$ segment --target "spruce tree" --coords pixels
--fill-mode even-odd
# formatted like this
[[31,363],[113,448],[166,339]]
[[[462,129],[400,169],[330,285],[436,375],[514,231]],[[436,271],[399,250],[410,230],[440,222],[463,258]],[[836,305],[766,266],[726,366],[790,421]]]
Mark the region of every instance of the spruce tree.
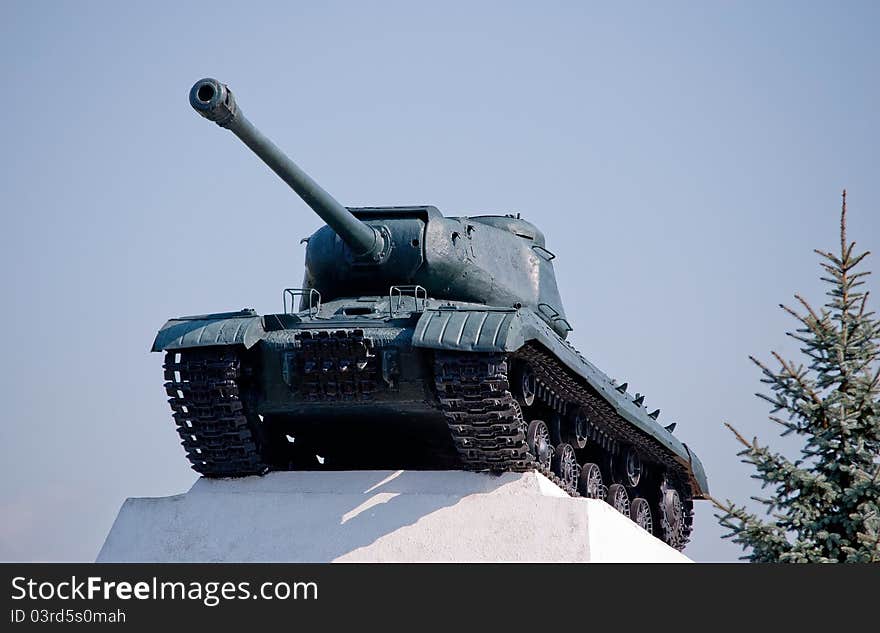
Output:
[[782,427],[781,436],[796,435],[800,442],[800,456],[793,461],[754,440],[748,441],[732,425],[726,424],[744,448],[737,454],[758,472],[751,476],[773,491],[767,498],[751,497],[766,508],[765,519],[734,503],[713,501],[721,513],[715,516],[729,532],[724,536],[741,545],[747,554],[742,558],[754,562],[880,562],[880,367],[880,322],[868,308],[868,292],[862,287],[868,272],[856,271],[869,252],[856,253],[846,234],[846,193],[844,189],[840,225],[840,253],[819,251],[829,301],[818,311],[797,294],[798,310],[779,305],[798,322],[797,330],[786,334],[799,342],[804,363],[792,362],[773,352],[773,368],[751,356],[770,392],[755,394],[771,405],[770,420]]

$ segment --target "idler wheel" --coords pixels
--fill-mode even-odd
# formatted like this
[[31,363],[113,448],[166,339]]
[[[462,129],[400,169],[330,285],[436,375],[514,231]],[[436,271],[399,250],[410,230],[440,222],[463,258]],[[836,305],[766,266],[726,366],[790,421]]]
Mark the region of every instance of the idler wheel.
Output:
[[558,477],[570,488],[576,488],[580,474],[574,449],[569,443],[562,443],[557,446],[553,459],[553,470]]
[[625,487],[621,484],[613,484],[608,488],[607,501],[614,509],[628,517],[630,516],[630,503],[628,494]]
[[599,466],[594,463],[585,463],[581,468],[578,484],[578,490],[582,496],[594,499],[604,499],[606,495],[606,491]]
[[528,447],[531,453],[540,464],[549,469],[551,464],[552,452],[549,429],[543,421],[539,420],[532,420],[529,424],[526,439]]
[[684,510],[680,495],[676,489],[664,486],[661,487],[661,496],[659,505],[660,513],[660,523],[663,541],[677,549],[681,548],[684,538]]
[[566,421],[566,426],[565,441],[578,449],[583,449],[586,445],[588,440],[589,426],[589,419],[586,412],[581,406],[573,410]]
[[533,406],[536,396],[536,379],[531,368],[527,363],[522,363],[517,373],[517,383],[516,381],[517,392],[524,406]]
[[647,500],[641,497],[637,497],[632,502],[630,508],[630,517],[633,522],[648,532],[653,534],[653,519],[650,506]]
[[638,454],[634,448],[627,447],[624,458],[624,474],[627,484],[632,487],[636,487],[639,483],[643,472],[642,462]]

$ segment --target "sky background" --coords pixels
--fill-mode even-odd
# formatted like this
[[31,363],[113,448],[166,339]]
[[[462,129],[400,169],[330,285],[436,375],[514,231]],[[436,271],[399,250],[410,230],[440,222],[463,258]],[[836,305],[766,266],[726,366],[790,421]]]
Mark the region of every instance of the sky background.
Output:
[[[759,490],[723,421],[785,449],[763,403],[752,395],[761,385],[747,354],[768,358],[771,349],[797,358],[797,346],[783,334],[794,324],[777,306],[799,292],[818,305],[824,297],[814,248],[835,248],[841,188],[848,188],[850,234],[864,248],[880,250],[880,124],[880,4],[868,2],[679,2],[207,3],[0,2],[0,77],[3,87],[0,258],[4,359],[0,372],[0,560],[93,560],[125,497],[180,494],[196,480],[178,442],[162,386],[161,355],[148,353],[155,332],[168,317],[250,307],[264,313],[281,311],[281,288],[301,285],[303,250],[298,241],[322,225],[319,219],[231,135],[198,117],[186,102],[193,81],[211,75],[229,84],[246,114],[345,205],[436,204],[446,215],[521,212],[547,235],[576,347],[605,372],[629,383],[701,458],[716,496],[744,501]],[[725,540],[708,503],[698,503],[694,538],[685,553],[698,561],[734,561],[742,551]]]

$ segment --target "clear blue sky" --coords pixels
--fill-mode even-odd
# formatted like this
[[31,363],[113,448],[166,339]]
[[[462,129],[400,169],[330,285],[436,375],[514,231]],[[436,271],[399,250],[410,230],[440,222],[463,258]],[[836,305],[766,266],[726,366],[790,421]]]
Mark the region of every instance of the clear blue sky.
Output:
[[[799,291],[819,304],[823,295],[814,248],[835,246],[840,189],[849,189],[851,235],[864,247],[880,251],[880,124],[880,4],[868,2],[681,2],[205,3],[31,2],[0,3],[0,75],[3,87],[0,250],[5,360],[0,371],[0,559],[92,560],[124,497],[178,494],[193,482],[165,403],[159,355],[147,353],[155,330],[170,316],[253,306],[261,312],[279,311],[282,287],[300,285],[303,252],[298,240],[321,225],[318,219],[234,138],[195,116],[186,102],[188,87],[201,76],[215,76],[232,86],[249,117],[346,205],[433,203],[448,214],[518,211],[541,227],[553,252],[575,346],[608,374],[627,380],[703,459],[715,495],[743,500],[758,492],[723,421],[778,444],[764,405],[752,395],[761,385],[746,355],[798,354],[784,333],[793,324],[776,306]],[[733,560],[740,552],[721,537],[710,507],[700,503],[689,555],[698,560]]]

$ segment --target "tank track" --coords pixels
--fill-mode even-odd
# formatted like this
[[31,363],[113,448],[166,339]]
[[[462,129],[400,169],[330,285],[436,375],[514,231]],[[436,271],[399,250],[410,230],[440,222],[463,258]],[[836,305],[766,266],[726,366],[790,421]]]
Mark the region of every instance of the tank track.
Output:
[[683,517],[679,528],[670,539],[670,544],[681,551],[689,539],[693,522],[693,506],[687,472],[653,439],[635,429],[619,416],[607,402],[576,378],[553,357],[536,346],[529,345],[511,355],[464,352],[435,352],[435,380],[436,394],[463,466],[466,470],[503,472],[508,471],[521,472],[538,470],[572,496],[579,496],[577,489],[565,484],[557,475],[545,467],[529,453],[525,438],[525,422],[520,406],[510,390],[508,370],[510,360],[524,360],[531,366],[536,378],[536,397],[546,406],[562,414],[572,405],[584,407],[590,414],[591,423],[590,434],[592,440],[613,454],[621,441],[630,444],[667,469],[667,481],[678,490],[682,500]]
[[435,381],[436,393],[464,469],[473,471],[516,472],[539,471],[572,497],[580,496],[576,488],[568,485],[552,471],[539,462],[528,452],[524,420],[520,406],[510,391],[505,356],[498,354],[460,353],[435,353]]
[[268,465],[260,454],[255,426],[246,414],[240,395],[241,361],[233,350],[225,349],[193,349],[167,353],[164,365],[165,387],[181,443],[194,470],[207,477],[222,477],[264,474],[268,469]]
[[666,467],[668,484],[679,491],[682,501],[683,517],[676,536],[670,544],[680,550],[688,543],[693,525],[693,503],[688,473],[682,465],[669,455],[659,442],[635,428],[616,413],[609,403],[582,382],[577,380],[571,372],[552,356],[538,347],[530,344],[515,353],[514,357],[527,361],[533,369],[538,386],[537,395],[545,404],[564,414],[567,403],[575,403],[589,411],[591,422],[591,438],[611,451],[616,451],[617,443],[622,441],[630,444],[654,461]]
[[[687,543],[693,524],[693,504],[686,470],[665,452],[662,446],[627,423],[603,399],[548,353],[531,344],[513,354],[466,352],[435,352],[434,375],[435,394],[464,469],[473,471],[516,472],[539,471],[571,496],[580,496],[576,486],[569,485],[530,454],[526,440],[526,424],[521,407],[512,392],[508,373],[511,361],[528,361],[536,379],[536,397],[546,406],[563,415],[570,406],[582,406],[588,411],[591,422],[590,435],[593,441],[613,453],[620,442],[632,444],[652,460],[666,467],[666,485],[676,488],[681,496],[683,513],[681,524],[670,544],[681,550]],[[200,348],[167,353],[165,361],[165,387],[182,445],[194,470],[207,477],[226,477],[264,474],[270,467],[261,450],[263,445],[260,422],[248,415],[241,397],[242,361],[233,349],[224,348]]]

